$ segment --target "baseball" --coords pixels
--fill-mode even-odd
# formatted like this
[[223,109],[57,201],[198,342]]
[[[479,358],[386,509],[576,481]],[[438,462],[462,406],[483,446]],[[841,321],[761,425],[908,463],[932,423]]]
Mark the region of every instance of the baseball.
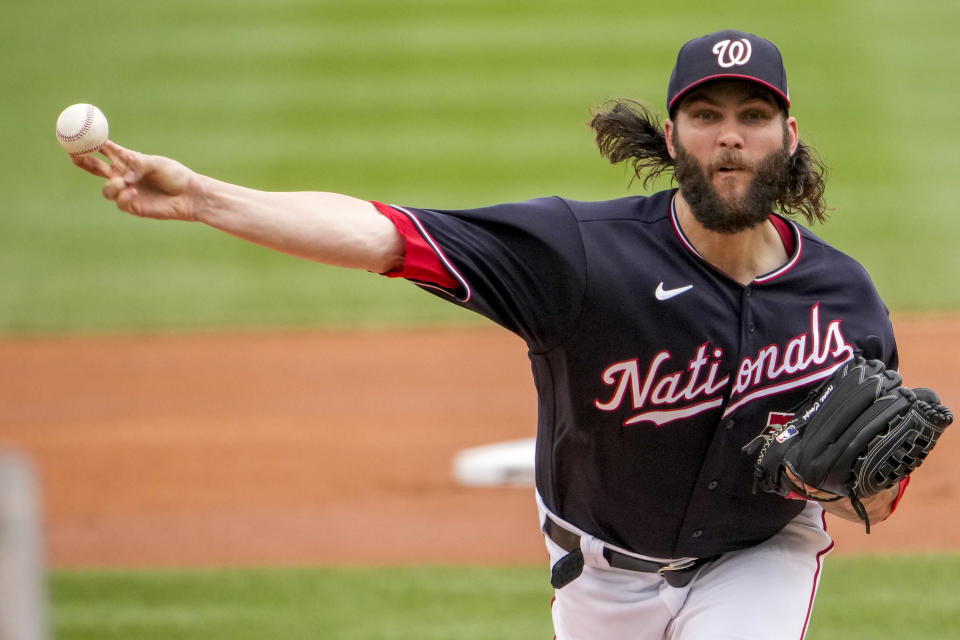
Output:
[[57,120],[56,127],[57,138],[62,148],[73,156],[87,155],[98,151],[107,140],[109,133],[108,121],[102,111],[94,105],[88,104],[74,104],[63,110]]

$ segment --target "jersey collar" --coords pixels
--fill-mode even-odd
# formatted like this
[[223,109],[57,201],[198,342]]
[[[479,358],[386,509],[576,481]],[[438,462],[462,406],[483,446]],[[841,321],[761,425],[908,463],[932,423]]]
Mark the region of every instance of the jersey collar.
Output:
[[[774,212],[771,216],[776,216],[787,224],[794,239],[794,250],[785,263],[773,271],[756,277],[753,281],[754,285],[767,283],[783,275],[793,268],[798,262],[802,252],[802,237],[796,224],[792,221]],[[676,204],[677,192],[671,197],[670,208],[670,215],[673,228],[683,245],[700,260],[714,268],[696,249],[685,235],[680,225],[676,211]]]

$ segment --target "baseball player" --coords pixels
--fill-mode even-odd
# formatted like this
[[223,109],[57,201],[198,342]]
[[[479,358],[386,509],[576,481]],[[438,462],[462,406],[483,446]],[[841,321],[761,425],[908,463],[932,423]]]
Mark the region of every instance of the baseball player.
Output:
[[143,155],[108,141],[102,158],[74,158],[76,165],[107,180],[103,193],[123,210],[142,217],[199,221],[244,239],[303,258],[400,277],[487,317],[526,340],[539,399],[536,475],[537,501],[556,594],[552,609],[556,636],[562,640],[594,638],[617,640],[733,638],[797,640],[805,635],[825,556],[833,546],[824,524],[824,510],[850,520],[876,523],[891,515],[907,481],[849,502],[819,490],[792,466],[784,471],[799,487],[790,497],[754,489],[755,464],[742,448],[766,428],[776,430],[793,418],[792,409],[862,349],[895,370],[898,353],[887,309],[862,266],[783,214],[801,214],[809,224],[824,219],[822,168],[799,138],[780,52],[770,41],[739,31],[722,31],[692,40],[681,47],[667,88],[668,117],[661,127],[644,107],[622,100],[592,119],[601,150],[612,162],[631,161],[641,178],[672,170],[680,188],[604,202],[576,202],[556,196],[457,212],[372,203],[331,193],[267,193],[216,181],[165,157]]

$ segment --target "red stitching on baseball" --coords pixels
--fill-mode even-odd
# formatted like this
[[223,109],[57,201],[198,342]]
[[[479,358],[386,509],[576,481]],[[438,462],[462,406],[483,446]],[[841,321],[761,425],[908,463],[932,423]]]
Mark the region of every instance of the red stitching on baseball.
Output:
[[100,144],[89,148],[84,149],[80,151],[71,152],[70,155],[72,156],[76,156],[94,152],[98,150],[104,145]]
[[[85,120],[78,133],[68,136],[64,135],[59,129],[57,131],[58,137],[65,142],[72,142],[77,140],[84,136],[90,129],[94,120],[95,108],[93,105],[88,105],[87,112]],[[76,152],[80,154],[84,152]]]

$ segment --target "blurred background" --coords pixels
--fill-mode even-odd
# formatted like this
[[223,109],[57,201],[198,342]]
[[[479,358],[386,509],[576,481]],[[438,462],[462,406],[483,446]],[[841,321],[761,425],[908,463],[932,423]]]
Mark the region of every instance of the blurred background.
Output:
[[555,194],[575,199],[605,199],[640,192],[623,167],[608,165],[597,153],[586,123],[591,108],[618,96],[635,97],[664,112],[666,82],[680,43],[731,25],[772,39],[784,52],[800,134],[821,153],[830,169],[828,201],[835,209],[832,222],[816,231],[863,261],[894,310],[953,310],[960,302],[960,288],[944,285],[960,266],[954,244],[960,233],[952,198],[958,159],[954,126],[960,5],[939,1],[815,1],[780,6],[768,2],[682,3],[465,0],[314,2],[291,0],[173,0],[132,4],[110,0],[73,3],[19,0],[7,5],[0,33],[4,154],[0,155],[0,273],[0,334],[198,329],[202,328],[475,322],[469,316],[400,285],[287,259],[196,225],[147,223],[120,215],[99,197],[99,181],[74,169],[55,141],[54,122],[61,109],[75,102],[95,103],[108,115],[113,140],[142,151],[167,155],[214,177],[268,190],[327,190],[409,206],[461,208]]
[[[935,332],[953,340],[913,358],[948,364],[957,348],[953,318],[959,306],[960,220],[954,209],[959,139],[954,125],[960,70],[960,4],[942,1],[654,2],[545,0],[193,0],[76,2],[11,0],[0,22],[2,105],[0,177],[0,447],[42,441],[74,455],[76,467],[40,465],[40,478],[56,508],[60,489],[79,488],[88,502],[73,506],[71,526],[93,544],[103,519],[160,505],[169,512],[214,504],[233,517],[217,497],[189,490],[212,469],[228,467],[237,497],[273,481],[303,510],[327,489],[311,482],[317,462],[347,457],[334,435],[321,436],[292,420],[281,435],[262,415],[264,391],[311,408],[315,422],[329,419],[330,405],[318,400],[312,381],[346,377],[349,359],[320,372],[317,355],[339,339],[305,337],[298,359],[231,358],[241,340],[218,334],[267,336],[361,329],[371,331],[482,327],[485,321],[401,283],[291,259],[198,225],[145,221],[122,214],[100,196],[100,181],[74,168],[54,138],[55,117],[69,104],[89,101],[106,112],[114,141],[144,152],[167,155],[213,177],[260,189],[333,191],[401,205],[459,209],[554,194],[585,201],[642,193],[626,168],[602,160],[586,124],[592,109],[617,96],[640,99],[664,115],[666,83],[679,46],[691,37],[734,27],[774,40],[784,55],[800,136],[826,160],[832,220],[814,231],[864,263],[897,318],[931,317],[906,337]],[[510,638],[551,636],[544,567],[508,567],[319,568],[132,571],[56,565],[51,572],[52,629],[62,638]],[[956,638],[960,556],[949,554],[838,560],[825,579],[810,638]],[[132,379],[140,391],[153,391],[154,376],[186,369],[189,352],[205,354],[212,378],[225,373],[243,392],[225,392],[198,414],[187,414],[185,398],[206,390],[167,388],[181,403],[110,396],[110,385]],[[453,385],[478,384],[474,405],[444,407],[456,417],[481,411],[491,385],[530,386],[520,345],[489,342],[483,348],[516,352],[519,368],[508,375],[468,363],[486,382],[460,381],[452,353],[440,373]],[[409,473],[426,460],[446,461],[458,442],[452,432],[442,445],[372,483],[432,491]],[[125,559],[171,533],[162,515],[141,518],[139,535],[113,551]],[[508,409],[523,420],[468,430],[477,443],[531,433],[528,405]],[[70,400],[44,378],[69,361],[86,396]],[[110,503],[110,491],[142,475],[155,483],[131,503]],[[188,419],[206,438],[188,452],[169,444]],[[373,465],[387,468],[404,440],[400,431],[379,444]],[[941,514],[956,499],[953,481],[917,486],[941,497]],[[513,499],[521,525],[533,538],[531,495]],[[121,349],[132,336],[152,336],[148,351],[131,360]],[[309,532],[310,512],[301,510],[278,528]],[[304,374],[292,384],[269,380],[272,366]],[[251,515],[275,530],[277,505]],[[373,440],[383,434],[373,416],[357,430]],[[246,423],[227,422],[225,411],[238,405],[248,412]],[[402,410],[415,422],[419,408],[389,406],[392,427]],[[285,443],[299,447],[297,458],[280,457],[275,449]],[[385,408],[372,396],[361,409],[382,417]],[[385,520],[410,508],[402,501],[377,515]],[[63,412],[94,425],[88,432],[59,417]],[[97,454],[92,436],[106,438],[115,448]],[[265,476],[264,450],[283,471]],[[242,441],[260,443],[260,454],[239,452]],[[242,535],[255,538],[257,519],[243,522]],[[111,458],[124,460],[122,473],[100,463]],[[890,602],[877,616],[850,615]],[[359,347],[368,338],[355,334],[342,340]],[[221,522],[215,518],[201,525],[217,535]],[[56,541],[66,528],[47,523]],[[344,524],[343,540],[359,531]],[[884,588],[896,572],[899,588]]]

